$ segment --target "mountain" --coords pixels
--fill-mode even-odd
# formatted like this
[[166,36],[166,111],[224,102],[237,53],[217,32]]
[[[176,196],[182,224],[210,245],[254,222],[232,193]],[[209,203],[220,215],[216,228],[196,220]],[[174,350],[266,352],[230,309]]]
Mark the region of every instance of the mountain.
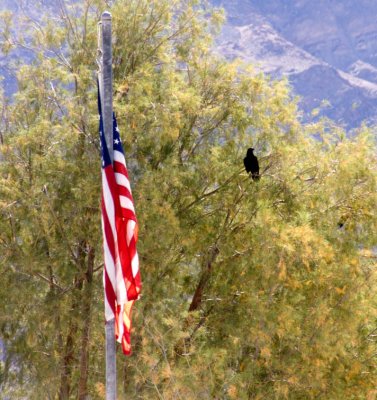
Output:
[[311,109],[320,107],[321,111],[319,115],[329,117],[347,128],[357,127],[364,121],[370,125],[377,123],[377,25],[375,18],[377,11],[377,0],[320,0],[316,2],[309,0],[213,0],[213,4],[224,8],[227,15],[227,22],[217,43],[217,49],[229,59],[239,58],[254,64],[258,70],[270,75],[275,78],[287,77],[295,92],[301,99],[300,104],[306,121],[312,120]]
[[[217,43],[217,50],[229,59],[239,58],[254,64],[256,71],[261,71],[275,78],[287,77],[293,89],[293,93],[299,96],[304,121],[312,121],[312,109],[320,109],[319,114],[315,117],[327,116],[348,129],[356,128],[364,121],[370,125],[377,123],[377,25],[376,21],[377,7],[377,0],[275,0],[212,0],[213,5],[222,7],[226,10],[227,21]],[[18,18],[25,14],[37,19],[41,17],[40,9],[49,12],[58,8],[60,3],[56,0],[25,0],[18,2],[11,0],[0,0],[0,10],[12,10]],[[11,95],[16,89],[16,81],[9,66],[16,62],[30,62],[33,55],[23,49],[10,56],[0,56],[0,76],[4,77],[2,84],[7,95]]]

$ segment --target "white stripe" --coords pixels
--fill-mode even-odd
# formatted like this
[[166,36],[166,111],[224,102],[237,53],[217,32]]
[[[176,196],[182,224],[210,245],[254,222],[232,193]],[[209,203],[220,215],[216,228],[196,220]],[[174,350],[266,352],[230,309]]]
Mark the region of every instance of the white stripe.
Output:
[[118,185],[126,187],[129,191],[131,194],[131,187],[129,181],[126,176],[121,173],[115,173],[115,175],[116,181]]
[[110,251],[106,240],[104,240],[104,259],[106,271],[112,286],[114,290],[114,292],[116,292],[115,287],[116,289],[116,277],[114,261]]
[[116,161],[122,164],[126,167],[126,161],[124,156],[125,155],[120,152],[116,150],[114,150],[114,161]]
[[120,197],[120,201],[121,207],[133,211],[131,212],[135,213],[135,210],[132,202],[128,197],[124,196],[118,196]]
[[109,304],[105,292],[105,317],[106,321],[108,321],[114,318],[115,318],[115,316]]
[[107,299],[105,287],[106,287],[105,278],[105,268],[109,279],[115,293],[116,284],[115,279],[115,272],[114,261],[110,251],[108,245],[106,238],[104,227],[104,220],[103,215],[101,219],[103,234],[103,239],[104,259],[105,267],[103,273],[103,282],[105,302],[105,318],[107,322],[115,317],[112,309]]
[[139,261],[138,254],[136,253],[131,262],[132,268],[132,272],[134,278],[137,274],[139,270]]
[[105,208],[114,238],[115,244],[117,241],[117,237],[115,225],[115,214],[114,203],[110,189],[107,180],[105,172],[103,170],[102,174],[103,194]]
[[126,238],[127,242],[128,247],[129,245],[131,240],[134,235],[135,228],[136,224],[135,221],[131,220],[128,220],[127,227],[127,236]]

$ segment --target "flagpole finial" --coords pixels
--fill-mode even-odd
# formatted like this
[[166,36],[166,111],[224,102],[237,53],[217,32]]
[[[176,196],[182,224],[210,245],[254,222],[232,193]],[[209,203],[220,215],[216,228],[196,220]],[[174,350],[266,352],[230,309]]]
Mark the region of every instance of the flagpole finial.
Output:
[[110,12],[108,11],[106,11],[102,13],[102,20],[111,20],[112,17]]

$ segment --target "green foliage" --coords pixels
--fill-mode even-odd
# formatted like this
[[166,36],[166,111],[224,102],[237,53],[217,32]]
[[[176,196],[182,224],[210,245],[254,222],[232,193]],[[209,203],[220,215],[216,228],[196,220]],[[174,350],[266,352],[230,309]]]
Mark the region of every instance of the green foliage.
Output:
[[[222,22],[222,13],[193,0],[130,1],[117,1],[112,9],[114,37],[114,104],[124,143],[140,226],[139,249],[144,292],[134,311],[133,357],[118,357],[119,391],[125,398],[154,399],[374,399],[375,393],[376,274],[375,269],[377,179],[375,141],[370,131],[363,127],[351,138],[326,122],[303,126],[286,82],[271,81],[239,62],[227,62],[214,55],[212,38]],[[48,20],[34,28],[32,46],[37,56],[33,64],[18,69],[19,90],[7,110],[8,120],[1,151],[0,174],[0,200],[1,336],[6,346],[6,360],[1,366],[1,387],[15,398],[78,398],[88,392],[93,399],[104,398],[104,342],[101,270],[100,183],[95,85],[97,22],[105,4],[98,1],[61,8],[62,18],[53,24]],[[258,182],[251,181],[244,171],[242,161],[249,146],[253,146],[260,160],[262,179]],[[3,35],[8,43],[17,43],[7,28]]]

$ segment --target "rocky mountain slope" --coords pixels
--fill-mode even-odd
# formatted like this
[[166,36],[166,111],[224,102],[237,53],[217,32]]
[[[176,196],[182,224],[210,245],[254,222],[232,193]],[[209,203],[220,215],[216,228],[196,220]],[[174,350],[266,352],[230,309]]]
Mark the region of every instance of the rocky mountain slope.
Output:
[[[277,78],[286,76],[298,96],[305,121],[311,120],[313,109],[320,108],[319,116],[327,116],[348,128],[358,127],[365,120],[369,125],[377,123],[377,0],[275,0],[211,0],[213,5],[222,7],[226,10],[227,22],[217,43],[217,49],[228,59],[239,58],[254,64],[256,69]],[[58,6],[58,0],[0,0],[0,11],[11,10],[18,16],[28,15],[38,19],[41,10],[52,10]],[[16,90],[16,82],[9,67],[14,61],[29,62],[32,55],[22,50],[15,55],[3,57],[0,52],[0,76],[4,77],[2,84],[8,96]]]
[[287,76],[294,89],[301,99],[300,104],[306,121],[311,119],[310,111],[314,108],[321,107],[320,115],[325,115],[348,128],[353,128],[365,121],[369,124],[377,123],[377,19],[377,0],[320,0],[316,2],[308,0],[213,0],[214,5],[224,7],[227,15],[227,22],[218,41],[218,50],[230,59],[239,58],[251,62],[260,70],[274,77]]

